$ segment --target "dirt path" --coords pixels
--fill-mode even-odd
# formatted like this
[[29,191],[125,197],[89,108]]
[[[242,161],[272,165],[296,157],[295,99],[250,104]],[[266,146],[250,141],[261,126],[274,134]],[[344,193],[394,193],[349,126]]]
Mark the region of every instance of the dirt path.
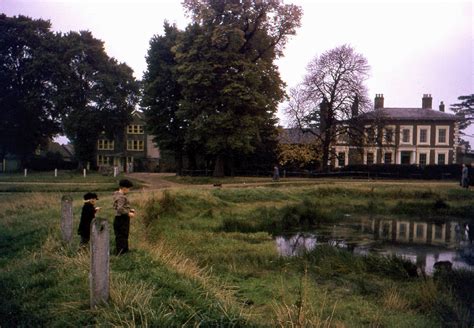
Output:
[[131,173],[126,175],[129,177],[140,181],[145,184],[146,189],[160,189],[178,187],[183,187],[184,185],[168,181],[164,179],[164,177],[171,176],[175,176],[175,173]]

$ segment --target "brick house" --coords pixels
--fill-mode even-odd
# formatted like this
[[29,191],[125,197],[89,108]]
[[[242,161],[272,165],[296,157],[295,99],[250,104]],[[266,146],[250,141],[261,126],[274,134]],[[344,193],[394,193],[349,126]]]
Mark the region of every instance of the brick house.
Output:
[[377,94],[374,103],[374,111],[359,115],[359,120],[365,127],[365,141],[362,146],[355,146],[346,138],[338,138],[332,149],[336,156],[331,163],[334,168],[355,164],[397,164],[436,165],[455,164],[459,142],[459,128],[455,114],[445,113],[445,105],[441,102],[438,110],[432,110],[432,97],[428,94],[423,95],[421,108],[384,108],[384,98],[382,94]]
[[114,167],[118,167],[120,171],[130,172],[137,171],[152,171],[156,170],[159,163],[160,156],[160,152],[153,142],[153,136],[146,133],[143,115],[141,112],[135,111],[132,114],[132,121],[125,129],[122,135],[118,136],[113,140],[109,140],[104,134],[97,140],[97,165],[100,170]]

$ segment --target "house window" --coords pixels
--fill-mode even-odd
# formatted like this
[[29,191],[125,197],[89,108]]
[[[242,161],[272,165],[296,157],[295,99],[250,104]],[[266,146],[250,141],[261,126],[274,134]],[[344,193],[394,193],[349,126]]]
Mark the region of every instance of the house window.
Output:
[[105,139],[99,139],[98,141],[98,145],[97,149],[100,150],[114,150],[114,141],[112,141]]
[[420,129],[420,133],[419,140],[420,143],[427,143],[427,129]]
[[446,143],[446,129],[443,128],[438,130],[438,143]]
[[367,141],[370,145],[371,144],[375,143],[376,139],[375,132],[374,128],[370,127],[366,128]]
[[411,152],[409,151],[402,151],[400,154],[400,163],[403,165],[409,165],[411,162]]
[[374,164],[374,153],[370,152],[367,153],[366,163],[367,165],[371,165]]
[[423,166],[427,164],[427,154],[425,153],[420,153],[419,156],[419,165]]
[[97,158],[97,165],[100,166],[106,166],[110,165],[110,157],[108,156],[98,155]]
[[402,132],[402,142],[405,143],[410,143],[410,129],[403,129]]
[[346,166],[345,165],[345,152],[339,152],[337,158],[339,168],[340,167]]
[[142,134],[144,133],[144,129],[143,125],[128,125],[127,128],[127,133],[130,134]]
[[143,151],[144,149],[144,144],[143,140],[127,140],[127,150],[134,151]]
[[449,143],[448,137],[449,135],[449,126],[437,126],[436,129],[436,144],[448,145]]
[[443,230],[441,225],[434,225],[434,239],[440,240],[443,239]]
[[385,131],[385,142],[388,143],[393,143],[393,128],[386,128]]
[[387,164],[392,164],[392,153],[390,152],[386,152],[384,155],[384,163]]
[[425,234],[425,230],[423,225],[417,224],[416,227],[416,238],[421,239],[419,238],[423,238]]
[[440,165],[445,165],[446,163],[446,154],[444,153],[438,153],[437,158],[437,164]]
[[403,239],[407,238],[407,224],[405,223],[400,223],[399,228],[399,238],[403,238]]

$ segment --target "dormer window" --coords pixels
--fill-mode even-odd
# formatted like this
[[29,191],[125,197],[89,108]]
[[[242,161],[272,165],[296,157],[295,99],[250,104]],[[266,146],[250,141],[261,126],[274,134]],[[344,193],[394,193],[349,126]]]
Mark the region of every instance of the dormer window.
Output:
[[144,129],[143,125],[128,125],[127,128],[127,134],[142,134],[144,133]]

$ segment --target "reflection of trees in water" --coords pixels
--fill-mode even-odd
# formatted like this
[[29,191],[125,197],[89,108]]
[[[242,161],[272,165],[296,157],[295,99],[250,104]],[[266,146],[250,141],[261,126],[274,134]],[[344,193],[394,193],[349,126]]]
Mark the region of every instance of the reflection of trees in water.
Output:
[[304,234],[300,233],[295,235],[289,236],[282,236],[276,237],[276,240],[280,254],[285,256],[300,255],[305,252],[315,248],[317,241],[316,235],[312,234]]
[[410,260],[420,268],[425,269],[430,272],[434,263],[441,260],[453,262],[454,267],[468,268],[474,264],[474,247],[469,244],[462,224],[456,221],[436,222],[422,220],[366,218],[357,222],[351,221],[344,224],[331,227],[330,231],[320,230],[317,237],[316,234],[304,233],[275,237],[279,253],[283,256],[291,256],[300,255],[315,248],[318,242],[345,249],[361,255],[371,252],[388,255],[392,254]]

